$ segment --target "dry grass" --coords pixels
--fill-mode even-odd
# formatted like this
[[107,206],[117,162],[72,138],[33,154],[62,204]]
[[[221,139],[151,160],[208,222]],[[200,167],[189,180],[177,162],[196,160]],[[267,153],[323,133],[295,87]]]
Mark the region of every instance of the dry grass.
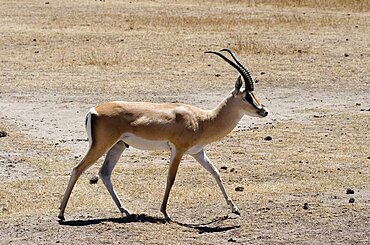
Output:
[[[369,223],[369,152],[366,144],[369,140],[369,99],[364,90],[369,84],[368,36],[370,24],[368,1],[303,0],[299,1],[239,1],[235,0],[171,2],[165,0],[147,1],[68,1],[45,2],[31,1],[7,2],[2,5],[0,34],[0,129],[9,131],[9,137],[0,138],[0,169],[4,174],[0,174],[0,203],[1,243],[74,243],[193,244],[227,244],[234,239],[240,244],[333,243],[368,243]],[[59,203],[69,178],[70,169],[83,157],[88,142],[75,140],[85,138],[83,113],[90,107],[108,100],[121,100],[163,102],[180,101],[208,109],[214,107],[233,87],[237,73],[215,56],[204,55],[205,50],[218,50],[224,47],[233,48],[259,81],[256,86],[259,98],[270,107],[271,115],[269,121],[243,121],[230,136],[207,147],[208,155],[218,168],[226,166],[221,172],[227,190],[242,210],[240,219],[218,219],[230,212],[212,177],[190,157],[185,157],[171,193],[168,210],[178,222],[200,225],[161,224],[159,208],[165,185],[169,155],[161,152],[144,152],[130,149],[125,152],[112,177],[117,191],[128,208],[158,219],[156,224],[147,219],[137,222],[119,218],[116,208],[100,180],[97,185],[90,185],[87,179],[98,172],[102,159],[82,176],[75,188],[66,212],[67,220],[81,220],[64,226],[55,222]],[[348,204],[347,188],[354,188],[355,204]],[[239,186],[246,188],[242,193],[234,190]],[[302,209],[304,202],[311,207],[307,210]],[[273,137],[271,141],[263,140],[268,135]],[[61,120],[60,113],[68,115]]]
[[231,38],[235,40],[235,44],[232,44],[230,48],[235,51],[239,53],[257,54],[270,55],[294,55],[298,54],[299,55],[306,54],[314,52],[307,44],[302,44],[300,45],[292,43],[288,43],[286,44],[272,41],[272,40],[257,41],[253,38],[246,36],[238,35]]
[[112,48],[108,48],[99,50],[94,49],[87,53],[84,61],[86,65],[90,65],[102,67],[112,66],[119,65],[122,61],[122,55],[118,52],[116,52],[112,53]]
[[344,1],[338,0],[291,0],[293,1],[285,0],[253,0],[249,1],[235,0],[226,0],[227,2],[232,3],[244,4],[248,4],[248,6],[258,7],[263,6],[271,6],[281,8],[292,7],[299,8],[303,7],[307,8],[333,10],[341,10],[352,11],[365,12],[370,10],[370,5],[369,1],[365,0],[342,0]]

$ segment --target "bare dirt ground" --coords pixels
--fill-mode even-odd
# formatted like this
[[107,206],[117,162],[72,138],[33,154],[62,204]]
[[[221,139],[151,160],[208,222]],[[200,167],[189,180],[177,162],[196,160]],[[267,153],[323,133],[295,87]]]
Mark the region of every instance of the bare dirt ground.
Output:
[[[370,19],[370,5],[369,1],[244,1],[170,1],[166,0],[142,1],[67,1],[0,1],[0,129],[9,135],[0,138],[0,244],[314,244],[370,244],[370,239]],[[225,47],[235,50],[250,69],[255,80],[257,95],[269,109],[270,115],[263,119],[244,118],[233,132],[223,140],[207,146],[208,155],[220,171],[228,192],[241,210],[241,216],[232,215],[212,177],[188,156],[184,157],[170,197],[168,210],[175,222],[165,223],[159,209],[165,186],[169,154],[165,152],[145,152],[129,148],[123,155],[113,174],[113,183],[125,206],[136,213],[136,217],[122,218],[101,181],[92,186],[88,180],[97,174],[102,159],[84,174],[77,183],[66,211],[66,222],[57,222],[58,207],[68,181],[71,168],[82,158],[88,146],[84,125],[84,115],[91,106],[110,100],[165,102],[179,101],[210,109],[216,106],[234,86],[237,73],[219,58],[204,54],[208,50],[218,50]],[[236,191],[236,187],[244,187],[244,191]]]

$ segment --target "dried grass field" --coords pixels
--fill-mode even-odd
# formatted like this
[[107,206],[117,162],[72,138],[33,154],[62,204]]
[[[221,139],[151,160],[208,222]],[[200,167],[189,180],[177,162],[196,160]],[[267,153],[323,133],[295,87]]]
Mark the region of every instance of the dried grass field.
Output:
[[[311,0],[289,1],[191,0],[187,1],[153,0],[107,0],[103,1],[87,0],[74,1],[34,0],[1,1],[0,7],[0,132],[0,181],[0,244],[310,244],[370,244],[370,2],[366,0]],[[217,167],[231,197],[241,210],[241,216],[232,215],[214,179],[189,156],[184,156],[169,200],[168,211],[175,222],[165,223],[159,209],[164,192],[169,158],[169,152],[143,151],[130,148],[124,152],[112,176],[113,183],[125,206],[136,213],[137,217],[125,218],[121,216],[101,181],[91,185],[88,180],[97,174],[103,158],[80,177],[72,194],[66,213],[66,221],[60,224],[57,219],[59,204],[67,184],[72,167],[82,159],[88,147],[84,125],[85,114],[90,107],[111,100],[188,103],[206,109],[214,108],[233,88],[238,73],[221,59],[204,53],[209,50],[217,51],[222,48],[232,48],[249,68],[255,80],[256,94],[270,111],[269,117],[256,119],[245,116],[233,132],[221,141],[208,145],[206,149],[211,160]]]

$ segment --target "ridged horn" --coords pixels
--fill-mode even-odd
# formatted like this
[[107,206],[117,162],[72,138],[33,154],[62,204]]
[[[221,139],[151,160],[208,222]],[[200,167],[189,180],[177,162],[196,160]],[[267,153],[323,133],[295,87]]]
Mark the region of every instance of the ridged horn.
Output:
[[[246,84],[246,88],[248,87],[251,89],[248,91],[252,91],[254,90],[254,86],[253,79],[248,69],[241,64],[241,63],[234,52],[229,49],[225,48],[219,51],[224,51],[228,52],[239,66],[242,68],[247,78],[247,80],[245,80]],[[249,84],[249,86],[247,86],[247,81]]]
[[218,52],[212,51],[208,51],[204,53],[210,53],[215,54],[223,59],[232,66],[240,73],[243,78],[244,82],[245,80],[246,90],[248,91],[252,91],[254,90],[253,81],[249,72],[239,61],[235,55],[231,50],[225,49],[220,50],[229,52],[235,61],[237,63],[235,63],[226,57],[222,54]]

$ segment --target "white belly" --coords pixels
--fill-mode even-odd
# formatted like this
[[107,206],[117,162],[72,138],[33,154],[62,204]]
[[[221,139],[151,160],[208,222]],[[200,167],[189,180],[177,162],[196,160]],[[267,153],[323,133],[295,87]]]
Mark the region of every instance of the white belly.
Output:
[[135,148],[143,150],[170,150],[172,145],[169,141],[155,141],[149,140],[142,138],[130,133],[126,133],[122,135],[121,139],[127,144]]
[[[121,140],[130,146],[131,146],[138,149],[145,150],[160,150],[171,151],[171,148],[172,149],[176,150],[174,145],[169,141],[164,140],[162,141],[157,141],[149,140],[142,138],[130,133],[124,133],[121,138]],[[195,145],[186,151],[186,154],[195,154],[199,152],[199,151],[203,149],[203,145]]]

